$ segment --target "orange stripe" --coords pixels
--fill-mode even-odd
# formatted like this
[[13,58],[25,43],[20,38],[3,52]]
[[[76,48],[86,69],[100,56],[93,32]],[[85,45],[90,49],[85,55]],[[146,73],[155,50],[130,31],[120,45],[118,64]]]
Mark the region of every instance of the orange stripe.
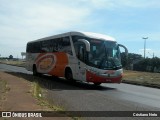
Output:
[[57,60],[56,59],[56,64],[54,68],[49,72],[50,75],[54,75],[60,77],[64,77],[64,73],[66,65],[68,65],[68,57],[66,53],[60,52],[55,53],[53,54],[55,55]]

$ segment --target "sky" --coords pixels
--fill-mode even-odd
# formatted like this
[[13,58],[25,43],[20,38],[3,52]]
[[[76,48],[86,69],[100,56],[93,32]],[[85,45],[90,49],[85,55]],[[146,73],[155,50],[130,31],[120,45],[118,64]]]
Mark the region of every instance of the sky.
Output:
[[155,56],[160,57],[160,1],[158,0],[0,0],[0,57],[7,57],[12,54],[16,58],[21,58],[21,52],[26,52],[26,46],[27,42],[41,38],[61,33],[72,31],[82,31],[99,33],[111,36],[115,38],[118,43],[125,45],[128,49],[129,53],[134,53],[143,55],[144,49],[144,41],[143,37],[149,37],[146,40],[146,56],[151,57]]

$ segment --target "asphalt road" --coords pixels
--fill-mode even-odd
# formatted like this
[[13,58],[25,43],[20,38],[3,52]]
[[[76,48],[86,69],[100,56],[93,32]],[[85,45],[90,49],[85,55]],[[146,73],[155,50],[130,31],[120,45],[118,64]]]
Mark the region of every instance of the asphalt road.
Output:
[[[63,79],[59,79],[46,76],[43,76],[39,78],[40,80],[39,84],[45,88],[48,91],[46,96],[50,102],[51,102],[57,105],[62,106],[67,110],[72,111],[160,111],[160,89],[139,86],[121,83],[122,84],[101,84],[103,85],[97,87],[91,84],[85,83],[76,82],[76,83],[69,82]],[[32,76],[31,73],[24,68],[20,67],[12,66],[8,65],[0,64],[0,71],[5,71],[13,73],[22,74],[26,76]],[[129,118],[127,117],[123,118],[111,117],[113,118],[108,118],[106,119],[116,120],[137,120],[141,119],[148,120],[152,119],[155,120],[160,118],[154,117],[156,118],[148,117],[140,117],[142,118],[136,117]],[[105,119],[107,118],[102,117],[98,118],[92,118],[90,117],[85,119]],[[92,116],[96,116],[96,113],[91,113],[95,115]]]
[[3,64],[0,63],[0,71],[14,72],[20,73],[31,74],[33,73],[31,72],[26,70],[25,68],[21,67],[14,66]]

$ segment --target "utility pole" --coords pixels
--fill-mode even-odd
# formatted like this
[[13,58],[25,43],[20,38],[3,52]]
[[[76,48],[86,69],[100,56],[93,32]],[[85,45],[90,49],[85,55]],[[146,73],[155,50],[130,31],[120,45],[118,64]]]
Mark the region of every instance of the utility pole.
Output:
[[142,37],[143,40],[144,38],[144,58],[145,60],[146,48],[146,39],[148,39],[148,37]]

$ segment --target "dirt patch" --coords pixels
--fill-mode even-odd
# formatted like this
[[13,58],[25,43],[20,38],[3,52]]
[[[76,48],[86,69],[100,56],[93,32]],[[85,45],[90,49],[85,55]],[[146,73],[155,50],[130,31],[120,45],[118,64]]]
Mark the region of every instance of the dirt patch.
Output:
[[[0,73],[0,77],[1,75],[4,82],[5,81],[7,82],[7,86],[11,89],[10,90],[6,95],[6,99],[4,103],[4,107],[3,110],[8,111],[18,111],[31,110],[31,109],[32,108],[32,110],[40,110],[41,109],[40,106],[36,105],[37,101],[32,98],[31,94],[28,94],[31,88],[31,84],[27,82],[21,78],[16,78],[15,76],[9,75],[5,73]],[[33,106],[31,107],[29,106]]]
[[[30,77],[27,79],[31,79],[30,81],[25,79],[25,78],[20,75],[17,76],[3,72],[0,72],[0,111],[53,111],[52,107],[54,106],[52,104],[51,106],[43,96],[44,92],[45,93],[38,84],[34,81],[33,76],[32,78]],[[70,119],[72,118],[66,117],[53,117],[55,118],[54,119],[62,120]],[[47,120],[52,120],[53,118],[42,118],[42,119]],[[13,120],[17,118],[12,119]],[[32,119],[34,120],[36,118]]]
[[0,112],[2,110],[3,106],[2,105],[4,104],[2,104],[5,100],[6,96],[5,98],[6,86],[6,85],[5,81],[1,79],[1,76],[0,79]]

